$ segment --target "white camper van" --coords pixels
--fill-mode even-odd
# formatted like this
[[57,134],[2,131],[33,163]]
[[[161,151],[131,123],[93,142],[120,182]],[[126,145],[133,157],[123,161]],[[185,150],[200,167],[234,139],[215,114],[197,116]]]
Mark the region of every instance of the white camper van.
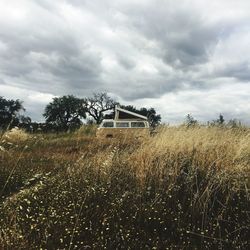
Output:
[[97,137],[107,138],[128,137],[136,137],[136,138],[149,136],[149,124],[147,118],[147,117],[138,114],[121,108],[117,106],[115,108],[115,118],[113,119],[104,119],[97,130]]

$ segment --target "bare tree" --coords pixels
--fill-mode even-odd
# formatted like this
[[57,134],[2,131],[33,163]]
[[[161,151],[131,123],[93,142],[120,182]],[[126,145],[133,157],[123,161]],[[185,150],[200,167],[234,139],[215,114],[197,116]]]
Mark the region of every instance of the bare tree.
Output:
[[97,124],[100,124],[102,121],[104,117],[104,114],[106,111],[114,109],[116,102],[104,92],[100,92],[102,93],[95,93],[94,92],[93,97],[87,98],[84,99],[84,105],[86,109],[86,112],[95,120]]

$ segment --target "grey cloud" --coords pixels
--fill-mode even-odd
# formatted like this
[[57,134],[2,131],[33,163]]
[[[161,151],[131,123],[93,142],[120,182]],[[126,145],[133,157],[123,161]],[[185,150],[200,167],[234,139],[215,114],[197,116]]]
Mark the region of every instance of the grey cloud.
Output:
[[215,73],[215,76],[222,77],[231,77],[236,79],[240,81],[247,82],[249,83],[250,81],[250,62],[240,62],[236,63],[229,63],[228,65],[226,62],[222,69],[216,69],[214,73]]
[[[211,95],[204,104],[205,93],[220,88],[233,88],[237,84],[245,83],[240,87],[248,90],[250,76],[249,63],[250,44],[249,37],[250,31],[249,27],[250,21],[246,6],[246,1],[240,0],[237,6],[238,10],[235,17],[229,15],[231,3],[224,0],[219,4],[214,0],[206,1],[188,0],[163,1],[159,0],[131,1],[113,0],[97,1],[81,0],[51,1],[47,0],[29,1],[21,0],[12,4],[18,15],[19,7],[27,14],[16,21],[11,15],[4,16],[4,4],[0,10],[0,74],[1,84],[5,86],[14,86],[20,89],[32,90],[37,93],[47,93],[52,95],[74,94],[80,96],[86,96],[99,91],[106,91],[127,103],[140,103],[141,99],[144,105],[156,104],[159,109],[168,105],[168,98],[172,98],[170,115],[172,120],[179,118],[185,112],[190,111],[186,108],[192,103],[191,111],[195,111],[196,117],[212,117],[213,112],[220,111],[202,112],[212,107],[227,111],[225,97],[220,102],[220,96]],[[247,99],[241,95],[233,96],[234,91],[228,91],[234,98],[234,103],[239,103],[242,111],[240,117],[245,117],[248,111]],[[31,98],[27,104],[27,111],[38,120],[36,110],[41,110],[44,103],[37,103]],[[239,41],[243,39],[247,40],[242,45],[246,47],[243,53],[235,54],[233,59],[231,52],[239,49]],[[190,93],[200,91],[199,97]],[[24,93],[19,97],[25,99]],[[234,115],[239,111],[233,110]],[[212,105],[215,101],[217,105]]]
[[[92,51],[88,45],[80,44],[72,31],[64,28],[63,19],[61,23],[57,21],[58,25],[57,30],[50,29],[50,20],[46,20],[43,26],[36,29],[35,24],[30,23],[30,29],[22,27],[14,32],[9,30],[7,25],[0,25],[0,40],[3,44],[7,44],[7,50],[2,53],[0,59],[0,73],[3,77],[8,78],[8,84],[19,85],[24,83],[26,88],[28,85],[30,89],[44,91],[50,91],[55,94],[61,94],[74,89],[74,92],[80,92],[76,88],[89,88],[90,84],[97,86],[99,83],[99,76],[102,70],[100,62],[101,58],[99,54]],[[61,89],[63,84],[64,90]]]
[[[131,19],[132,27],[136,28],[136,31],[143,34],[149,39],[157,42],[161,50],[161,55],[165,62],[175,67],[187,67],[194,64],[205,63],[208,59],[208,52],[212,46],[216,44],[218,40],[218,36],[223,28],[215,24],[210,24],[203,20],[202,15],[198,10],[193,9],[191,5],[184,9],[180,6],[173,10],[173,4],[160,6],[161,1],[156,1],[158,4],[153,3],[149,6],[132,10],[130,8],[125,12]],[[181,3],[178,0],[176,5]]]
[[[181,65],[175,64],[173,65],[184,69],[197,64],[204,63],[208,61],[208,52],[211,48],[213,46],[217,43],[218,31],[215,29],[218,27],[205,27],[202,25],[198,27],[194,27],[200,22],[198,18],[192,25],[189,29],[193,26],[193,30],[189,30],[187,34],[186,34],[184,38],[179,38],[171,40],[168,44],[166,41],[165,46],[163,43],[163,48],[166,46],[165,51],[164,60],[168,63],[173,63],[179,61]],[[169,49],[166,45],[169,44],[171,44],[171,47]]]
[[[146,98],[157,98],[161,97],[164,93],[172,92],[176,92],[183,88],[183,87],[186,83],[183,81],[175,79],[168,79],[163,76],[156,78],[142,78],[134,80],[134,82],[129,82],[125,79],[121,81],[119,85],[116,87],[114,87],[115,92],[126,100],[134,101],[134,100]],[[124,86],[122,90],[120,86]]]
[[125,69],[129,70],[133,69],[136,65],[135,61],[134,60],[130,58],[125,56],[126,55],[118,54],[117,57],[118,61]]

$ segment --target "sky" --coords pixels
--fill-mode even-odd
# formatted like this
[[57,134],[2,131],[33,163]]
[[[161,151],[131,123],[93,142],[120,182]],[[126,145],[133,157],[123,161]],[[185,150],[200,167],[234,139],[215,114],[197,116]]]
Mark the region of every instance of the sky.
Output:
[[0,96],[10,99],[21,99],[26,110],[26,114],[36,121],[43,121],[42,113],[46,105],[55,97],[72,94],[78,97],[87,97],[99,92],[105,92],[122,104],[139,107],[154,107],[162,116],[162,122],[173,124],[182,122],[188,113],[202,122],[218,118],[219,114],[223,114],[226,120],[236,118],[250,125],[250,0],[103,0],[35,0],[0,0]]

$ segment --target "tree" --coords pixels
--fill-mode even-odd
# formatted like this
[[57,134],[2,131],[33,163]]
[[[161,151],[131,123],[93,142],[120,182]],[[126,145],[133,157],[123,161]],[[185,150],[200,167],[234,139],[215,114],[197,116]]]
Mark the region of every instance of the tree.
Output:
[[95,93],[94,92],[93,97],[84,99],[84,106],[88,115],[92,117],[98,125],[99,124],[103,121],[104,115],[106,111],[114,109],[116,102],[104,92],[100,93]]
[[[126,106],[122,105],[120,107],[129,111],[145,116],[148,118],[149,124],[151,127],[155,127],[160,124],[161,120],[161,115],[157,114],[154,108],[150,108],[148,109],[144,107],[140,109],[138,109],[135,107],[131,105]],[[110,114],[105,116],[105,118],[109,119],[107,118],[113,119],[114,117],[114,111]]]
[[209,122],[209,125],[212,126],[221,126],[225,125],[225,120],[222,114],[220,114],[218,119],[214,120],[211,122]]
[[186,116],[186,120],[185,123],[187,127],[192,127],[198,125],[198,121],[196,119],[195,120],[191,114],[189,114]]
[[45,109],[45,111],[43,115],[46,119],[46,123],[49,124],[54,125],[55,128],[59,130],[66,131],[69,129],[74,129],[79,127],[82,123],[82,119],[86,118],[86,110],[83,104],[85,104],[84,103],[83,99],[78,98],[72,95],[66,95],[68,96],[57,97],[53,98],[53,101],[48,104]]
[[225,121],[225,120],[222,114],[220,114],[218,119],[217,120],[218,125],[223,125]]
[[19,120],[18,127],[24,129],[29,132],[32,132],[32,122],[31,118],[27,116],[21,115],[19,118]]
[[17,99],[18,100],[8,100],[3,97],[0,96],[0,128],[4,129],[13,127],[14,126],[18,125],[20,117],[20,112],[25,110],[23,106],[21,101]]

